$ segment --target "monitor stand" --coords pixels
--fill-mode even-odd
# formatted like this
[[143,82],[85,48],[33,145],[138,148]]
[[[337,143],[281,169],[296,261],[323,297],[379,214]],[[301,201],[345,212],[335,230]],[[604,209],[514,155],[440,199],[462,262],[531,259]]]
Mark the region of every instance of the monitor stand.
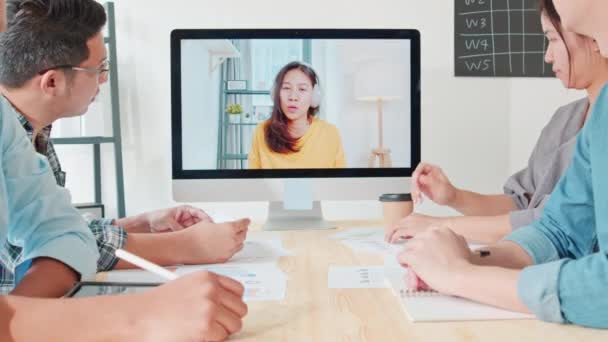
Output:
[[264,230],[270,230],[274,231],[281,230],[294,230],[309,229],[314,230],[335,229],[336,225],[326,221],[323,218],[321,205],[321,201],[313,201],[311,210],[289,210],[284,208],[283,202],[269,202],[268,220],[263,227]]

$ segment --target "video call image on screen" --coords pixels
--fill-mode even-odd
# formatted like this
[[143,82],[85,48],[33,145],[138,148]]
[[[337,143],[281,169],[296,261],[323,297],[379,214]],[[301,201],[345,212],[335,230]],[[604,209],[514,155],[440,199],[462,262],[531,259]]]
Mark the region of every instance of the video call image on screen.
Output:
[[314,169],[367,168],[411,168],[411,43],[406,39],[187,39],[181,41],[181,64],[182,160],[184,170]]

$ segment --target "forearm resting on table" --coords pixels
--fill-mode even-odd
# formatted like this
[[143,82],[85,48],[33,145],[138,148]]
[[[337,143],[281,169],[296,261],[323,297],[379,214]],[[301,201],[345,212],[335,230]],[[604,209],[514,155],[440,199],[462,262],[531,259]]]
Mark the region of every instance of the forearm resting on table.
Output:
[[502,215],[498,216],[468,216],[450,217],[445,219],[446,225],[456,233],[463,236],[468,240],[481,243],[488,244],[495,243],[503,238],[512,231],[509,215]]
[[135,216],[127,217],[119,219],[115,219],[113,223],[116,227],[117,226],[121,227],[130,233],[146,233],[150,232],[150,227],[148,222],[144,219],[143,215],[137,215]]
[[33,261],[31,266],[17,287],[10,294],[15,295],[33,297],[50,298],[63,296],[79,279],[78,273],[66,265],[59,261],[49,258],[38,258]]
[[101,298],[97,297],[78,299],[38,299],[15,296],[0,296],[0,340],[9,342],[16,341],[126,341],[141,338],[141,336],[130,336],[136,317],[133,308],[137,306],[131,304],[135,296],[110,296]]
[[[164,266],[169,266],[184,263],[185,258],[182,252],[187,243],[185,240],[185,235],[181,232],[170,232],[159,234],[146,234],[136,233],[130,234],[126,244],[124,248],[129,252],[139,256],[152,262]],[[135,266],[120,259],[114,269],[130,269],[135,268]]]
[[518,295],[518,282],[520,270],[511,269],[492,266],[486,266],[470,265],[458,273],[455,278],[455,282],[451,294],[483,303],[514,311],[529,313],[530,311],[520,299]]
[[473,216],[492,216],[503,215],[517,209],[516,205],[511,197],[503,194],[497,195],[486,195],[464,190],[458,190],[455,197],[450,206],[464,215]]

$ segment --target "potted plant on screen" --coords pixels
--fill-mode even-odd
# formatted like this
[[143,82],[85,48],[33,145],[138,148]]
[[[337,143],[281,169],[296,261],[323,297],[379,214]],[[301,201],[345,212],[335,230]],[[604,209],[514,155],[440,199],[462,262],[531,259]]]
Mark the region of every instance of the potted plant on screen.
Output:
[[227,106],[226,111],[226,115],[227,113],[229,120],[227,120],[231,123],[237,123],[241,121],[240,119],[242,112],[243,114],[243,109],[241,105],[237,103],[233,104],[231,104]]

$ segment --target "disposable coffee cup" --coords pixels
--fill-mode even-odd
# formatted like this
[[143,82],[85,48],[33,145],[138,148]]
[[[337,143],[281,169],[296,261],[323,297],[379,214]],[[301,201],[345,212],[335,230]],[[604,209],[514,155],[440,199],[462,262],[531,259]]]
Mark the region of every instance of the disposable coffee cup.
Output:
[[405,193],[400,194],[383,194],[379,199],[383,206],[383,214],[385,230],[391,227],[403,218],[407,217],[409,215],[413,212],[413,203],[412,199],[411,194]]

